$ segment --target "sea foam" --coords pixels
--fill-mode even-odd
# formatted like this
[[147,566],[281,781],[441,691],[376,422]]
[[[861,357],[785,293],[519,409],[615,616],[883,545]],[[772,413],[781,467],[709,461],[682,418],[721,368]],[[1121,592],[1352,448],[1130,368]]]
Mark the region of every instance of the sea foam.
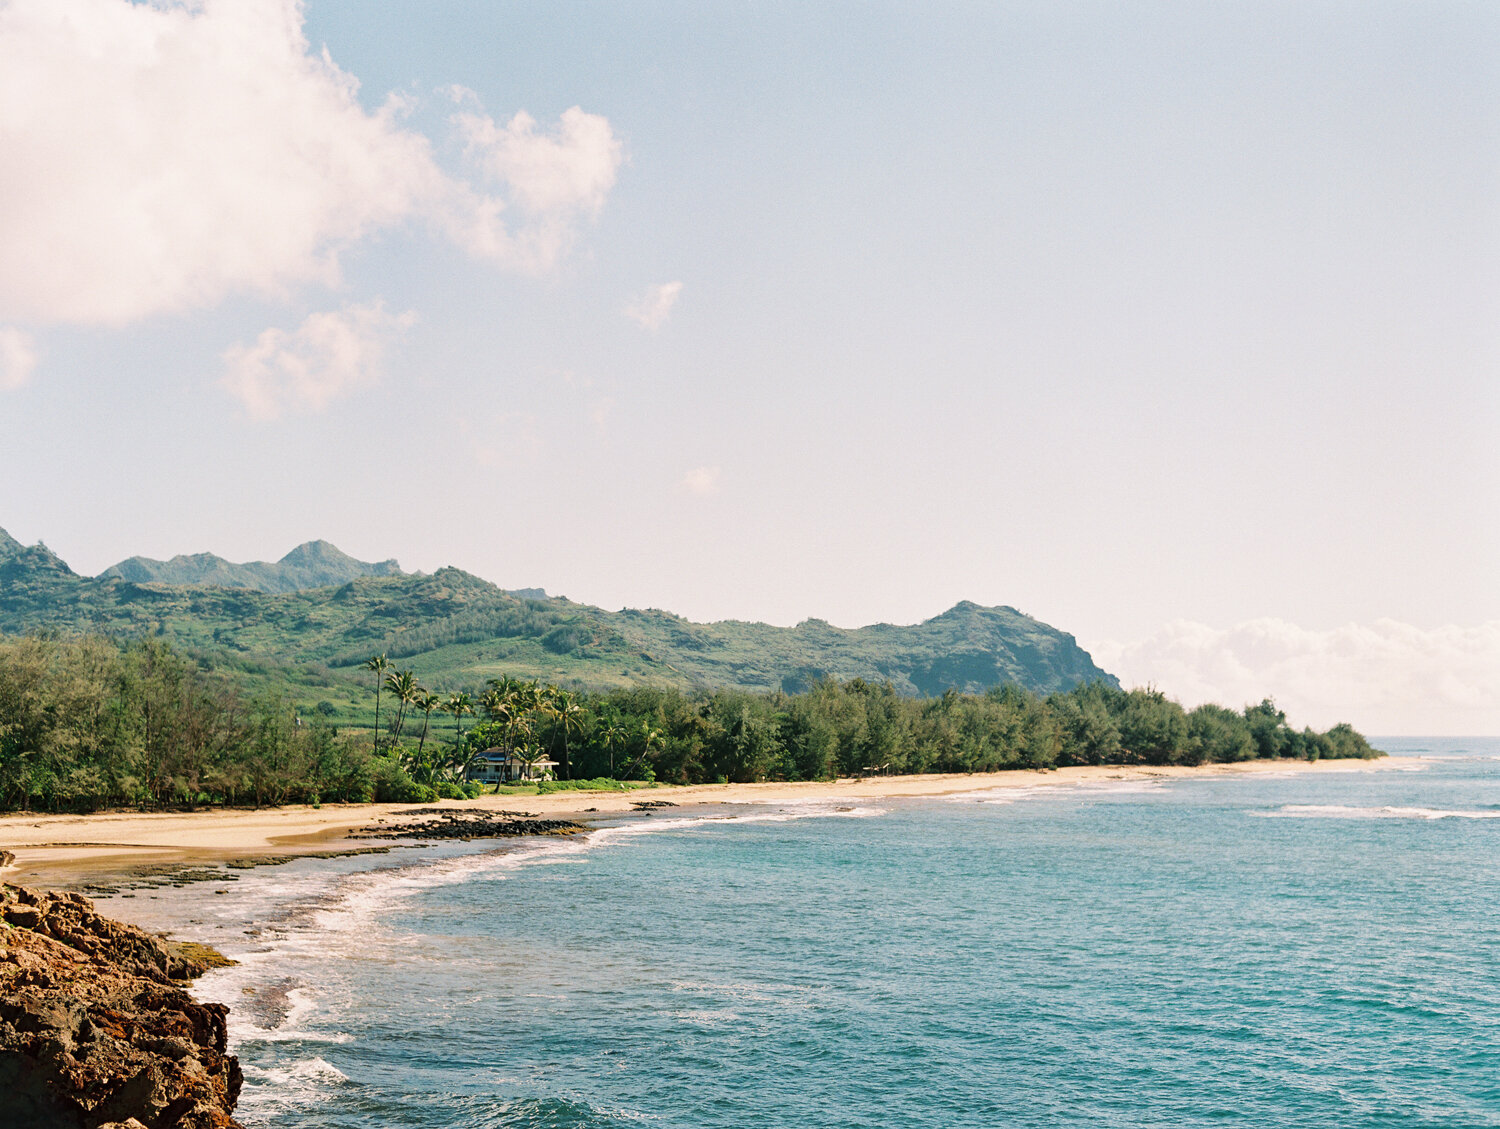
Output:
[[1253,811],[1247,814],[1264,818],[1396,819],[1421,820],[1461,819],[1483,820],[1500,818],[1500,809],[1474,810],[1389,805],[1376,807],[1367,807],[1344,805],[1309,805],[1289,804],[1270,811]]

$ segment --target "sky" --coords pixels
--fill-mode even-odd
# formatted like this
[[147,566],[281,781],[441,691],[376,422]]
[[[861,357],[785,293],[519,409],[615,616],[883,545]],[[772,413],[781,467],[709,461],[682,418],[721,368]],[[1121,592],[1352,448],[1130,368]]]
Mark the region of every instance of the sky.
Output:
[[313,537],[415,570],[452,564],[508,587],[536,586],[604,607],[662,607],[698,620],[918,622],[964,599],[1013,606],[1076,635],[1110,671],[1193,702],[1277,699],[1298,725],[1349,720],[1370,733],[1500,733],[1500,7],[1488,2],[1024,3],[480,3],[473,0],[0,0],[0,526],[92,575],[127,556],[212,551],[233,560],[274,559]]

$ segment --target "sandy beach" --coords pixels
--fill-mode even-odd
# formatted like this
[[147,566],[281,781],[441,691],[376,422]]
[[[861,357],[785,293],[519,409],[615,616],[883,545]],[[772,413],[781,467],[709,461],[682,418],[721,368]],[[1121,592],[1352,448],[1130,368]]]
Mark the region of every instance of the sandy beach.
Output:
[[979,790],[1187,776],[1379,771],[1411,764],[1414,758],[1385,758],[1373,761],[1258,761],[1196,767],[1084,766],[1042,771],[876,777],[820,782],[663,786],[627,792],[565,792],[542,796],[488,795],[469,801],[441,801],[436,805],[371,804],[161,813],[115,812],[81,815],[8,814],[0,817],[0,848],[16,856],[0,877],[42,886],[109,880],[159,869],[234,862],[248,864],[297,856],[369,848],[370,842],[346,838],[351,831],[383,822],[394,827],[416,819],[413,807],[536,814],[556,818],[627,812],[639,801],[665,800],[680,806],[711,804],[778,804],[946,795]]

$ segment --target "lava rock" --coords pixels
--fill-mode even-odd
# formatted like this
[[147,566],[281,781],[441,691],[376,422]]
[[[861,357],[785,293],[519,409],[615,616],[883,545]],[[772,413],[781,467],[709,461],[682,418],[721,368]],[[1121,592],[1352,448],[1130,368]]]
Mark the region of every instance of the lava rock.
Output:
[[415,822],[368,827],[350,833],[348,839],[395,839],[436,840],[449,839],[468,840],[478,838],[550,835],[571,835],[586,831],[587,827],[569,820],[532,817],[516,817],[504,812],[494,813],[441,809],[426,809],[440,813],[437,818]]
[[180,983],[205,971],[205,964],[182,954],[158,937],[99,915],[89,900],[77,894],[52,894],[6,884],[0,887],[0,954],[0,1126],[16,1129],[236,1129],[232,1113],[243,1081],[238,1061],[227,1053],[226,1006],[196,1002]]

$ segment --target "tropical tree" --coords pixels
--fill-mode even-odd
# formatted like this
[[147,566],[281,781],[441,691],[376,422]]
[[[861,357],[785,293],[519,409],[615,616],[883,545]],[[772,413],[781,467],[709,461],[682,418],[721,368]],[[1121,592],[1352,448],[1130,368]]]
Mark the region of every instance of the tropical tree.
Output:
[[411,670],[390,672],[386,677],[386,686],[395,696],[400,704],[394,729],[395,738],[399,741],[407,709],[415,703],[423,690]]
[[489,688],[483,696],[482,704],[489,719],[499,724],[507,731],[524,712],[524,705],[522,699],[522,684],[508,676],[489,680]]
[[526,712],[540,711],[548,701],[549,694],[536,679],[529,682],[520,683],[517,690],[517,700],[521,709]]
[[380,741],[379,719],[380,711],[380,698],[384,674],[389,669],[390,665],[384,653],[372,657],[363,664],[365,669],[375,674],[375,683],[376,697],[374,731],[375,739],[375,747],[378,752]]
[[[531,762],[526,760],[526,750],[530,749],[534,725],[531,717],[523,713],[518,713],[501,723],[503,744],[506,750],[528,764],[528,772]],[[498,795],[502,781],[496,781],[495,791]],[[537,757],[541,755],[538,750]]]
[[463,737],[461,726],[461,720],[464,715],[475,715],[475,705],[471,695],[466,692],[451,693],[443,708],[455,717],[455,748],[461,746]]
[[420,757],[425,744],[425,740],[430,723],[431,714],[442,705],[442,700],[435,694],[423,691],[416,698],[414,704],[424,713],[424,720],[422,732],[419,741],[418,756]]
[[571,778],[569,751],[569,735],[582,733],[585,723],[585,713],[572,694],[564,690],[554,688],[547,706],[548,712],[553,716],[562,735],[563,743],[563,774],[565,779]]
[[516,756],[525,764],[525,778],[529,780],[534,779],[535,766],[545,758],[545,751],[539,744],[526,743],[516,748]]
[[612,779],[614,776],[614,759],[616,749],[625,743],[627,736],[626,731],[619,725],[615,719],[610,718],[598,735],[599,742],[607,749],[609,756],[609,772]]
[[636,767],[644,762],[654,748],[659,747],[662,741],[662,735],[660,731],[652,727],[649,721],[643,720],[639,734],[642,744],[641,752],[622,772],[620,779],[628,779],[630,774]]

